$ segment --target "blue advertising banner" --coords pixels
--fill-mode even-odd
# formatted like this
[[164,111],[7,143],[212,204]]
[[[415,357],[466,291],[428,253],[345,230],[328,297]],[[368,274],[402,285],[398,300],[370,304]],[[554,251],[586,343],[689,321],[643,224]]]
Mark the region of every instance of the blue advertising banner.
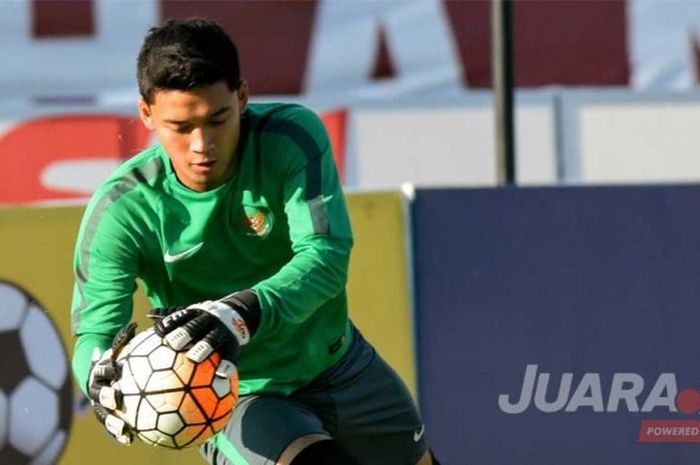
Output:
[[697,463],[700,458],[700,261],[700,186],[594,187],[452,190],[418,190],[413,210],[415,253],[419,390],[430,442],[444,465],[476,464],[652,464],[667,465]]

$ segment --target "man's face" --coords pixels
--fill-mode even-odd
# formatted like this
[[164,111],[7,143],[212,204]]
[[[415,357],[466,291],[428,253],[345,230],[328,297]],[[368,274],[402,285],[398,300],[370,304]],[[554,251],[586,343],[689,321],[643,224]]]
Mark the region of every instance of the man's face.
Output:
[[236,91],[231,92],[223,80],[211,85],[187,91],[175,90],[157,91],[150,105],[142,99],[139,103],[140,116],[147,128],[155,131],[156,135],[169,157],[180,182],[187,187],[195,191],[200,192],[218,187],[226,181],[233,171],[235,164],[234,156],[240,135],[240,116],[245,109],[248,97],[247,83],[243,82]]

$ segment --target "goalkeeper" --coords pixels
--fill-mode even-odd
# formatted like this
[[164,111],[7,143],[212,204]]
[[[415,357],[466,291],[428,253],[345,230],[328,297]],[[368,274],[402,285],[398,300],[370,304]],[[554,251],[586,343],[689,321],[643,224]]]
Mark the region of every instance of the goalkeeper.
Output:
[[234,362],[239,370],[241,398],[227,427],[201,449],[210,464],[240,464],[428,465],[435,462],[426,445],[422,422],[406,387],[348,320],[345,284],[353,237],[328,138],[316,114],[300,106],[285,104],[248,104],[249,84],[240,78],[236,46],[216,23],[200,19],[170,21],[149,31],[138,56],[139,112],[144,125],[154,132],[160,144],[133,156],[102,184],[88,205],[77,237],[72,318],[75,341],[73,372],[108,432],[123,444],[133,441],[133,430],[111,413],[119,404],[119,394],[109,384],[118,374],[108,350],[116,333],[131,321],[133,295],[139,278],[152,305],[156,330],[175,348],[194,343],[188,354],[195,361],[218,349],[229,356],[218,369],[219,376],[230,376]]

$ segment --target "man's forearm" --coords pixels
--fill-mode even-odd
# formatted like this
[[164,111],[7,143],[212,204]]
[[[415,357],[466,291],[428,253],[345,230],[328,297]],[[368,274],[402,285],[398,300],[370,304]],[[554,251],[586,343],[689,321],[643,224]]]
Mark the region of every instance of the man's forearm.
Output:
[[72,359],[72,367],[74,376],[77,383],[82,392],[87,395],[86,391],[91,361],[92,353],[95,347],[98,347],[102,352],[111,346],[112,337],[108,335],[96,334],[83,334],[78,337],[75,344]]

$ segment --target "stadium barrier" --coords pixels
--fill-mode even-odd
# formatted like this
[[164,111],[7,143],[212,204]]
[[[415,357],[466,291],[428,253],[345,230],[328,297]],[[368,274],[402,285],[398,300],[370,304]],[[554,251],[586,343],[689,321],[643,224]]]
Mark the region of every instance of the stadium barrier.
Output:
[[[700,293],[692,283],[700,273],[700,218],[695,214],[700,196],[699,186],[547,188],[418,190],[411,208],[412,230],[404,229],[406,206],[400,193],[352,194],[347,198],[357,241],[350,269],[349,293],[352,317],[419,396],[430,442],[445,464],[478,463],[626,463],[679,465],[691,462],[700,439],[700,394],[694,364],[700,353],[696,339]],[[12,282],[29,292],[52,318],[65,343],[70,346],[68,309],[72,285],[71,255],[82,207],[26,208],[0,209],[0,280]],[[68,444],[59,464],[87,463],[99,452],[106,465],[128,462],[174,465],[196,462],[196,451],[170,452],[141,445],[125,449],[110,440],[93,419],[86,401],[75,400]],[[415,298],[418,373],[413,360],[411,293]],[[135,307],[144,328],[146,303],[140,294]]]
[[700,355],[697,332],[700,325],[700,293],[697,282],[700,271],[700,186],[603,187],[449,190],[417,190],[413,210],[419,385],[428,437],[444,465],[532,463],[678,465],[696,462],[700,430],[700,375],[695,365]]

